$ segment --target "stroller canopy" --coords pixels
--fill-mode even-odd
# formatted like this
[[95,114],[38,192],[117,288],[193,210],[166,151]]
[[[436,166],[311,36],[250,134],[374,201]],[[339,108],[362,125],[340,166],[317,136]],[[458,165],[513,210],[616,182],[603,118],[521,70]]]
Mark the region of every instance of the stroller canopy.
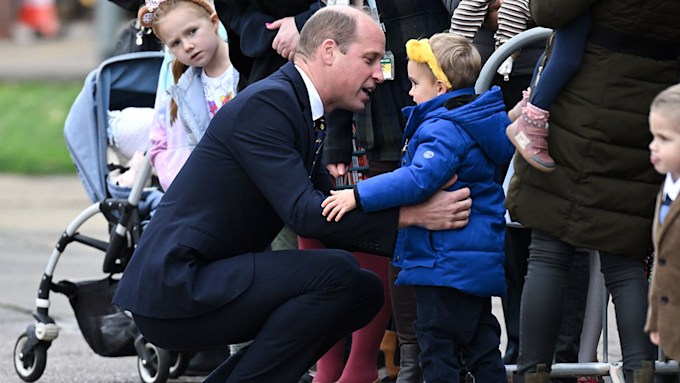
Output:
[[107,152],[108,148],[108,110],[121,110],[128,107],[153,107],[156,93],[160,69],[163,59],[163,52],[137,52],[113,57],[101,63],[99,67],[88,74],[83,87],[73,104],[65,120],[64,133],[66,144],[88,196],[92,202],[102,201],[110,196],[107,187],[106,179],[109,172]]

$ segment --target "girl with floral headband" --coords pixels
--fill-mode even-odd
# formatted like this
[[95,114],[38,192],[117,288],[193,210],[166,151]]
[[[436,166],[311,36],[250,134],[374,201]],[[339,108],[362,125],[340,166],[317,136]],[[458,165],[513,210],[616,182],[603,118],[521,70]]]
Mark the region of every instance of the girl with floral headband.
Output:
[[[504,169],[515,152],[504,131],[509,122],[500,88],[496,87],[478,96],[474,93],[474,84],[481,66],[480,55],[467,39],[455,34],[435,34],[429,39],[407,41],[408,74],[412,87],[409,93],[417,105],[402,109],[407,120],[403,138],[401,167],[390,173],[381,174],[358,183],[355,188],[336,191],[322,203],[324,216],[329,220],[339,221],[344,214],[358,207],[367,212],[420,203],[440,189],[455,190],[469,186],[474,203],[468,225],[458,230],[432,232],[420,227],[411,226],[400,230],[393,263],[401,269],[395,284],[415,286],[417,305],[417,319],[414,326],[421,349],[420,360],[426,382],[457,381],[461,364],[459,356],[478,382],[506,382],[506,374],[499,350],[501,327],[491,311],[491,297],[505,295],[505,281],[503,268],[505,221],[504,195],[501,184]],[[453,185],[448,182],[455,174],[459,177]]]
[[150,155],[163,189],[167,189],[204,133],[211,119],[220,107],[232,99],[236,94],[239,75],[230,63],[228,43],[219,36],[219,20],[212,6],[203,0],[147,0],[137,15],[141,24],[151,28],[175,58],[171,68],[175,84],[170,86],[165,93],[160,91],[157,95],[154,120],[150,135],[152,143]]

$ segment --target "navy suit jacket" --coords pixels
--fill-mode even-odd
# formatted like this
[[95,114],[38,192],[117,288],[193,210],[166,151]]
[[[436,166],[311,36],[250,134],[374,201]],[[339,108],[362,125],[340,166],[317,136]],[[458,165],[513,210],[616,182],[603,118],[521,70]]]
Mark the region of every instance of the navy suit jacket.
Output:
[[212,120],[205,134],[167,191],[145,231],[135,252],[122,277],[113,300],[114,304],[135,314],[155,318],[185,318],[200,315],[228,303],[247,289],[253,280],[254,257],[266,250],[285,223],[301,236],[321,239],[328,246],[391,256],[397,232],[398,209],[367,214],[357,209],[344,216],[341,222],[327,222],[321,214],[321,204],[332,184],[330,176],[319,160],[313,170],[315,136],[308,92],[298,71],[290,62],[266,79],[250,86],[222,108]]

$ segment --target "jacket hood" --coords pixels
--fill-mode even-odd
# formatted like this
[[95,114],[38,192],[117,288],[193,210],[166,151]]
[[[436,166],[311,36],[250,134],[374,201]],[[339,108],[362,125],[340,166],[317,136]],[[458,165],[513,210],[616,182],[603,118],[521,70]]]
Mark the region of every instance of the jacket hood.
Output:
[[481,94],[470,102],[450,110],[445,105],[448,101],[457,97],[474,95],[474,88],[466,88],[448,92],[421,104],[404,108],[403,112],[407,120],[404,138],[411,137],[419,125],[426,119],[441,119],[448,120],[465,130],[470,136],[482,149],[487,156],[497,165],[506,165],[514,153],[514,147],[505,134],[506,127],[511,123],[506,112],[501,91],[498,85]]

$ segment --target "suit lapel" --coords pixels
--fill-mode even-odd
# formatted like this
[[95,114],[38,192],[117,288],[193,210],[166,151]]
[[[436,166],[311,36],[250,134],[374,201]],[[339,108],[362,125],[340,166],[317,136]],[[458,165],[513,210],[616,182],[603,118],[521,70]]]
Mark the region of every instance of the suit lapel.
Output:
[[[656,221],[653,227],[657,230],[653,230],[653,234],[654,238],[656,244],[660,243],[667,234],[669,233],[672,222],[677,219],[678,215],[680,215],[680,203],[676,196],[676,200],[671,203],[670,208],[664,219],[665,224],[659,224],[658,219],[654,221]],[[655,217],[658,217],[658,214],[663,196],[663,189],[657,197],[657,200],[655,213]]]
[[301,154],[306,152],[305,164],[308,169],[311,167],[315,152],[314,140],[315,141],[314,123],[312,119],[310,100],[309,94],[302,77],[292,62],[290,62],[281,67],[281,70],[285,76],[289,78],[293,87],[293,90],[297,98],[301,108],[305,125],[304,129],[300,127],[301,134],[307,137],[307,141],[306,146],[301,147],[302,151]]

